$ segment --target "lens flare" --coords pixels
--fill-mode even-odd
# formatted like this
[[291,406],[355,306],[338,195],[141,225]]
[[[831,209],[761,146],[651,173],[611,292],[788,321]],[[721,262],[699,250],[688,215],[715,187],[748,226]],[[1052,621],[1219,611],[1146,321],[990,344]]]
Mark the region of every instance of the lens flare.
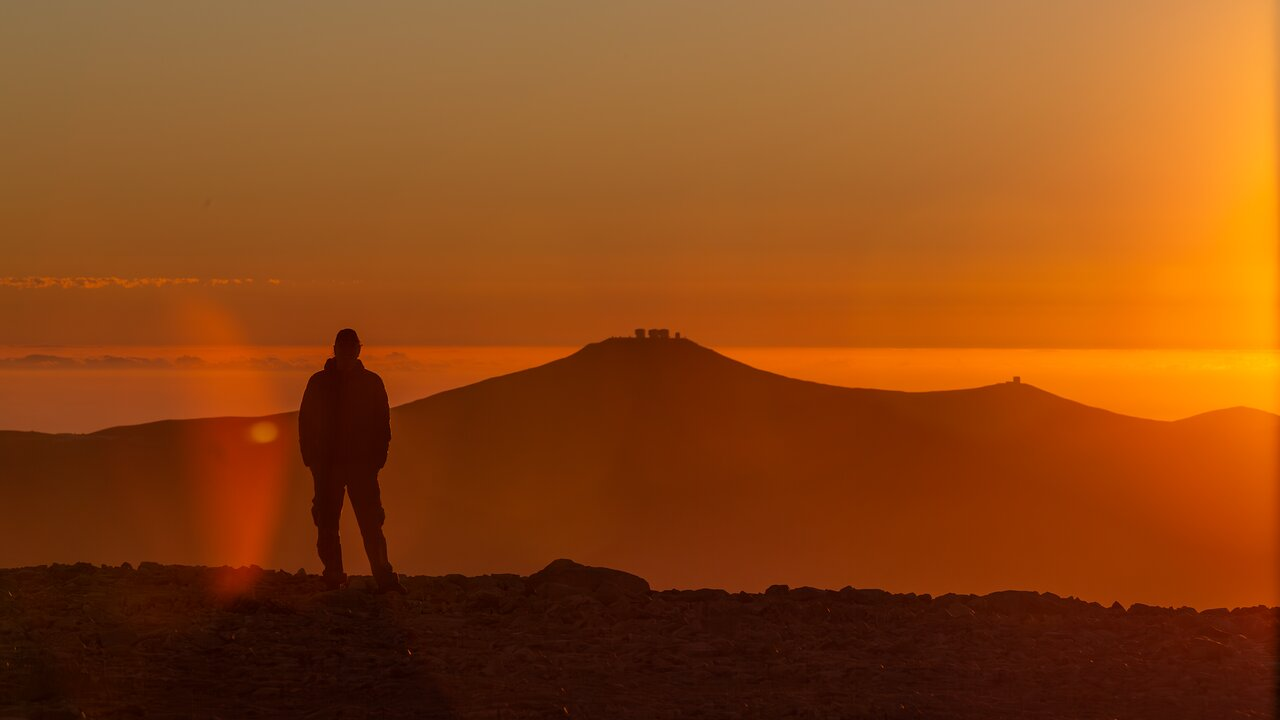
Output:
[[249,438],[253,443],[265,444],[274,442],[279,437],[279,427],[273,422],[264,420],[252,424],[249,428],[248,433]]
[[[211,418],[185,425],[180,442],[184,463],[183,483],[190,496],[195,544],[200,548],[200,561],[213,566],[270,566],[280,522],[290,459],[279,418]],[[174,325],[186,338],[228,348],[247,348],[247,339],[233,313],[217,304],[193,298],[172,307]],[[247,581],[216,583],[213,591],[221,595],[246,591],[252,583]],[[229,391],[213,374],[195,392],[212,395]],[[272,391],[264,379],[252,392],[267,396]],[[228,577],[246,579],[234,574]]]

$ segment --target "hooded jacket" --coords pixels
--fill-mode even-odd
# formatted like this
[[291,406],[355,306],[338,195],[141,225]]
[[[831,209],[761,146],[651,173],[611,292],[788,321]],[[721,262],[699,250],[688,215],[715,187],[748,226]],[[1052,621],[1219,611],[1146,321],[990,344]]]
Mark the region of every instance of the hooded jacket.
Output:
[[338,369],[334,358],[328,358],[323,369],[312,375],[305,390],[298,417],[299,442],[304,464],[312,468],[323,468],[339,463],[382,468],[386,462],[390,440],[389,403],[383,382],[377,374],[366,369],[360,360],[355,359],[351,368],[344,371]]

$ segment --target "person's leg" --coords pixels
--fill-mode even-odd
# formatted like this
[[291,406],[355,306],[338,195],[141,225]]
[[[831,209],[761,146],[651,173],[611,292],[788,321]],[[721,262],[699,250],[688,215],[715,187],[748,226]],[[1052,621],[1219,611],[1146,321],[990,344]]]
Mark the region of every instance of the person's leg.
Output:
[[352,472],[348,479],[348,490],[353,508],[361,531],[366,552],[368,556],[372,573],[380,588],[398,589],[400,585],[388,559],[386,540],[382,529],[385,519],[385,514],[380,497],[380,490],[377,480],[378,468],[362,468]]
[[311,511],[318,533],[317,548],[320,559],[324,567],[324,579],[328,585],[337,586],[345,581],[339,531],[339,524],[343,503],[344,487],[339,476],[331,468],[319,469],[313,468],[314,492]]

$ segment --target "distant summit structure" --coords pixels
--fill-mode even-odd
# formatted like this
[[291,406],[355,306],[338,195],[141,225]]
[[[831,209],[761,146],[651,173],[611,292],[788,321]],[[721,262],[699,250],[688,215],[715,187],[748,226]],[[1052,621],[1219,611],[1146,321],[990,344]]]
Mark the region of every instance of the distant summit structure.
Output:
[[[670,330],[665,328],[655,329],[636,328],[634,333],[635,339],[671,339]],[[681,339],[681,332],[675,332],[674,339]]]

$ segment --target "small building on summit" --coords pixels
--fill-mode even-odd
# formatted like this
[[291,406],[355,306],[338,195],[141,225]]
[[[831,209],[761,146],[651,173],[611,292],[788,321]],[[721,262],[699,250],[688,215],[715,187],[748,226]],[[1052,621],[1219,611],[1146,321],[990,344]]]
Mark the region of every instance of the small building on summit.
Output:
[[[634,337],[637,339],[671,339],[671,334],[668,328],[656,328],[650,329],[638,328],[634,330]],[[674,336],[677,339],[681,338],[681,334],[677,331]]]

